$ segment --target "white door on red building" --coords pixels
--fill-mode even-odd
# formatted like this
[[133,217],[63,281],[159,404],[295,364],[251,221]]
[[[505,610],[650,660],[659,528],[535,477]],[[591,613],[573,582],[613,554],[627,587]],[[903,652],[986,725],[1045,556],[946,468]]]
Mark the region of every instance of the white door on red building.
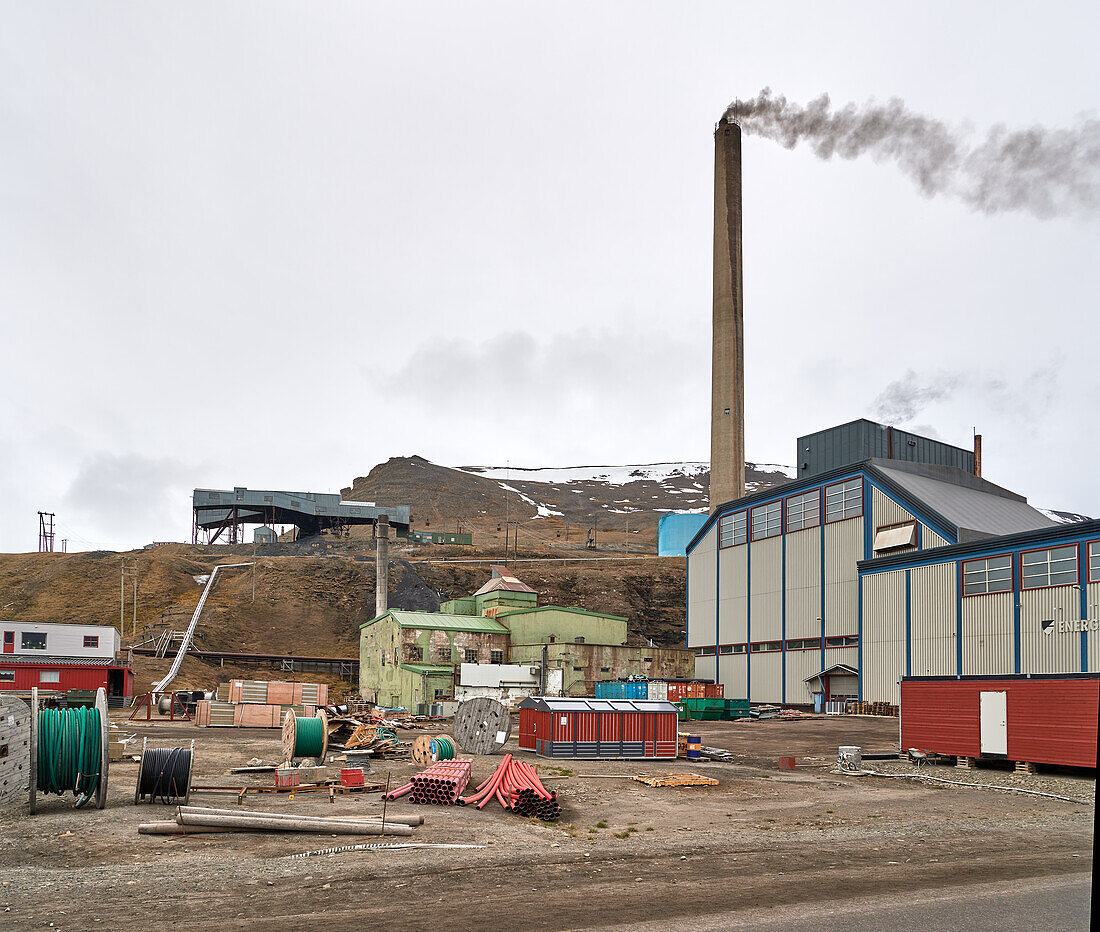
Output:
[[1007,692],[984,691],[979,694],[980,704],[980,750],[981,754],[1000,755],[1007,755]]

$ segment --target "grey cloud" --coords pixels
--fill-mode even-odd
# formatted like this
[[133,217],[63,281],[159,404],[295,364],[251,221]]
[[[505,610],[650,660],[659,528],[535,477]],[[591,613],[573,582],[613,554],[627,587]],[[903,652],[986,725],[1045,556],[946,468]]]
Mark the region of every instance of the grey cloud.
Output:
[[182,528],[187,522],[188,508],[184,499],[191,490],[190,482],[195,473],[194,466],[172,457],[154,458],[135,453],[119,454],[102,452],[85,459],[62,499],[64,519],[86,534],[102,537],[138,539],[142,536],[182,540]]

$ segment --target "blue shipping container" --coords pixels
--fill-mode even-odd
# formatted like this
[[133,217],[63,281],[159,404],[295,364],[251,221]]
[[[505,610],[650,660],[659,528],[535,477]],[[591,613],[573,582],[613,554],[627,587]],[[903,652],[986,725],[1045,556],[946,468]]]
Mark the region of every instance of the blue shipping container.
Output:
[[658,556],[685,556],[687,546],[708,519],[708,514],[667,513],[659,519],[657,529]]

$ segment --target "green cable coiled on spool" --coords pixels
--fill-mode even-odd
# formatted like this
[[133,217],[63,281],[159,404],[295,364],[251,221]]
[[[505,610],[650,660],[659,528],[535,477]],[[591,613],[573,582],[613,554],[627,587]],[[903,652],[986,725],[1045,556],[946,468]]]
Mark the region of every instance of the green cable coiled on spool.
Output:
[[438,736],[433,741],[431,747],[432,752],[437,754],[437,760],[440,761],[454,759],[455,755],[455,747],[452,741],[448,737],[442,736]]
[[322,755],[323,745],[323,721],[320,717],[308,718],[295,717],[296,727],[294,757],[318,758]]
[[92,706],[67,709],[41,709],[38,714],[37,761],[37,787],[40,792],[62,795],[70,791],[77,797],[74,807],[80,808],[87,804],[98,789],[102,763],[102,742],[99,710]]

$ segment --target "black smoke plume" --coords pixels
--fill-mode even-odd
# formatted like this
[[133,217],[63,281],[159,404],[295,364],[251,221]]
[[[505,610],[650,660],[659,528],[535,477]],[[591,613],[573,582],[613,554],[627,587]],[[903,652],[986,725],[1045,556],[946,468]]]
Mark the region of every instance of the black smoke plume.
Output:
[[995,124],[982,139],[971,142],[964,131],[953,129],[941,121],[910,111],[900,99],[880,103],[871,101],[861,107],[851,103],[834,110],[826,94],[801,107],[765,88],[755,99],[733,101],[723,117],[739,124],[744,132],[770,139],[790,149],[805,141],[819,157],[853,159],[866,153],[880,161],[895,161],[926,196],[953,196],[985,214],[1022,210],[1044,219],[1065,216],[1094,218],[1100,214],[1100,121],[1089,117],[1072,129],[1036,127],[1014,130]]

